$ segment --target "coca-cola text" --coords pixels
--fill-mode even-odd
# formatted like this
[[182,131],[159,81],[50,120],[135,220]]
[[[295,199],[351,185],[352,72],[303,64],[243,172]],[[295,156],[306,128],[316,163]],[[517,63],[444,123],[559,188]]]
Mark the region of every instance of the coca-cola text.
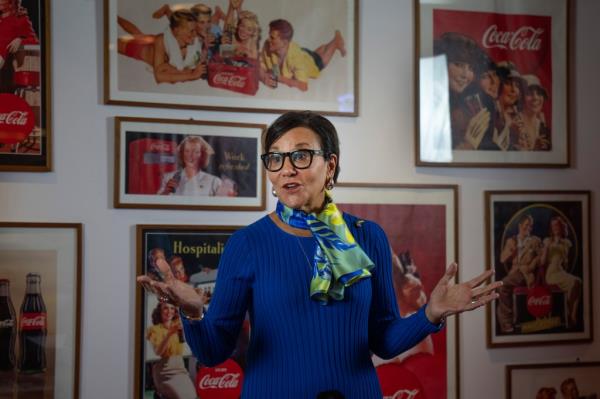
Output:
[[217,85],[221,85],[231,87],[243,88],[246,85],[247,77],[234,74],[230,72],[218,72],[213,78],[213,83]]
[[523,26],[512,32],[508,31],[504,32],[499,30],[497,25],[494,24],[488,27],[483,36],[482,41],[483,47],[488,48],[498,48],[514,50],[521,50],[538,51],[541,47],[541,39],[540,37],[545,30],[541,28],[536,28],[529,26]]
[[21,315],[20,326],[21,330],[41,330],[46,328],[46,313],[25,313]]
[[0,124],[10,125],[23,126],[27,125],[30,113],[25,111],[13,111],[6,113],[0,113]]
[[239,384],[240,373],[227,373],[223,375],[216,377],[211,377],[209,374],[205,375],[200,379],[199,384],[199,389],[212,389],[233,388],[237,388]]

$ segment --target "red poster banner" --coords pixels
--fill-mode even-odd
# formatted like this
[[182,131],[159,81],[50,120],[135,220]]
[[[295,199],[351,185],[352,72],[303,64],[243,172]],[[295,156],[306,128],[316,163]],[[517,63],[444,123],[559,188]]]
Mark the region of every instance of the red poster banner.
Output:
[[[396,297],[400,313],[403,317],[412,314],[421,306],[425,304],[435,285],[444,273],[447,252],[446,243],[446,208],[441,205],[369,204],[343,204],[337,204],[343,211],[377,223],[384,229],[389,240],[393,257],[393,275]],[[444,398],[448,397],[447,332],[445,328],[437,334],[433,334],[414,347],[392,359],[386,360],[373,356],[373,360],[380,382],[384,398],[421,399]]]

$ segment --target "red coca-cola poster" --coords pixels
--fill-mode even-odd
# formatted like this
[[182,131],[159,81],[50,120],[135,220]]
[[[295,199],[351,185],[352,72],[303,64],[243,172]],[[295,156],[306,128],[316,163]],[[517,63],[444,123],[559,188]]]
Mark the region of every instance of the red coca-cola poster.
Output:
[[49,28],[48,9],[46,0],[7,0],[0,3],[0,170],[21,171],[48,171],[51,167],[50,132],[49,95],[50,86],[47,77]]
[[[341,210],[377,223],[384,229],[388,238],[392,255],[392,275],[396,299],[400,315],[404,317],[410,316],[426,303],[433,288],[444,272],[446,267],[456,256],[456,243],[453,187],[447,186],[435,189],[416,186],[388,186],[343,184],[335,188],[334,199]],[[456,326],[454,318],[450,318],[445,329],[429,336],[412,348],[391,359],[382,359],[373,354],[372,361],[376,368],[384,398],[396,398],[417,399],[458,398],[457,384],[457,355]]]
[[[449,166],[465,166],[471,164],[524,166],[530,164],[551,164],[568,166],[567,115],[567,2],[558,0],[545,2],[535,0],[524,5],[505,2],[483,2],[476,8],[470,7],[466,1],[454,1],[452,5],[431,3],[419,5],[420,27],[420,80],[417,94],[420,102],[419,125],[419,162],[432,163],[443,163]],[[437,101],[431,102],[432,96],[437,97]],[[437,115],[434,121],[430,115]]]

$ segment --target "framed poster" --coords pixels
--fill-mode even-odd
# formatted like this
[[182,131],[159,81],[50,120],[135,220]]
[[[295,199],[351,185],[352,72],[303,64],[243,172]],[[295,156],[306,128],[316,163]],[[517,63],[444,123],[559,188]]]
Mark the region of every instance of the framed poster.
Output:
[[415,0],[416,20],[416,105],[416,162],[420,166],[491,167],[569,167],[569,75],[568,71],[569,37],[569,0],[533,0],[524,2],[516,0]]
[[[209,367],[199,364],[185,341],[179,314],[173,305],[166,303],[159,303],[155,295],[146,293],[138,283],[136,287],[135,365],[134,399],[153,397],[212,397],[235,398],[240,397],[243,381],[247,345],[249,340],[249,321],[245,321],[238,342],[236,349],[230,359],[214,367]],[[136,275],[146,274],[152,277],[156,275],[154,263],[156,259],[163,258],[169,263],[175,277],[192,285],[199,291],[205,291],[210,296],[214,289],[220,256],[228,239],[238,227],[151,225],[137,225],[137,262]],[[210,300],[206,306],[210,306]]]
[[[391,245],[394,288],[401,316],[408,316],[425,304],[435,285],[445,272],[447,265],[458,260],[457,185],[407,185],[352,183],[340,183],[334,188],[332,195],[340,210],[377,223],[384,229]],[[447,328],[430,336],[411,349],[390,360],[381,359],[374,355],[373,360],[381,385],[384,397],[439,398],[460,398],[459,381],[458,320],[456,316],[447,320]]]
[[592,340],[592,304],[590,206],[590,191],[485,191],[486,224],[486,262],[495,269],[494,279],[504,283],[497,291],[501,297],[487,307],[487,347],[551,344],[562,344],[574,342],[588,342]]
[[0,171],[18,171],[43,172],[51,170],[51,144],[50,41],[50,12],[48,0],[6,0],[0,6],[0,76]]
[[267,126],[255,124],[116,117],[115,122],[115,174],[114,205],[118,208],[159,208],[250,211],[265,209],[265,173],[259,162],[261,146],[261,134]]
[[216,0],[194,6],[160,0],[105,0],[105,103],[112,104],[248,112],[277,112],[311,109],[327,115],[358,116],[358,0],[330,0],[325,2],[317,0],[284,0],[275,2],[271,0]]
[[28,223],[0,222],[0,342],[0,398],[29,397],[52,399],[79,399],[79,372],[80,320],[82,253],[82,224],[59,223]]
[[507,386],[506,399],[534,398],[549,399],[557,397],[568,399],[596,399],[600,397],[600,382],[598,378],[600,374],[600,362],[578,362],[574,363],[533,364],[511,365],[506,365],[506,380]]

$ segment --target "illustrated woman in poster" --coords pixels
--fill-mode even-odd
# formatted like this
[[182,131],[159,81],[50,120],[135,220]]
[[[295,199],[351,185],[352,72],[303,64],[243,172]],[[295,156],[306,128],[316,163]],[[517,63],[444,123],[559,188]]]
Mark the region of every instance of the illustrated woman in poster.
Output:
[[238,19],[234,34],[230,36],[224,35],[222,42],[224,44],[229,44],[233,45],[233,51],[235,56],[257,59],[260,39],[260,28],[257,15],[252,12],[243,9],[239,14],[239,19]]
[[199,79],[206,71],[206,65],[200,63],[201,53],[201,45],[196,34],[197,19],[195,14],[188,10],[180,10],[172,13],[169,17],[169,26],[163,33],[155,35],[144,34],[131,22],[118,16],[118,25],[131,35],[118,37],[118,53],[143,61],[152,66],[155,79],[158,84],[166,82],[173,83]]
[[486,133],[491,127],[491,112],[481,104],[481,100],[478,94],[478,85],[473,83],[478,81],[485,67],[483,66],[484,56],[482,51],[474,40],[464,35],[452,32],[442,34],[440,38],[434,41],[434,55],[445,55],[449,88],[450,117],[452,136],[452,148],[459,149],[477,149]]
[[184,346],[182,326],[174,305],[159,302],[152,313],[152,325],[147,329],[146,339],[152,344],[155,354],[161,358],[152,366],[152,378],[158,394],[165,399],[197,399],[193,383],[184,365],[182,354]]
[[547,284],[557,285],[565,294],[567,299],[567,308],[569,323],[572,327],[577,325],[577,314],[581,292],[582,284],[581,279],[567,272],[569,264],[569,254],[572,244],[568,236],[568,226],[561,216],[554,216],[550,222],[550,237],[545,238],[543,242],[542,263],[546,265],[546,270],[545,279]]
[[546,124],[546,119],[543,110],[544,104],[547,97],[547,91],[542,85],[539,78],[534,75],[524,75],[522,79],[526,82],[526,87],[524,99],[524,106],[522,114],[523,125],[518,146],[520,150],[550,150],[550,130]]
[[38,41],[26,9],[21,6],[20,0],[0,0],[0,68],[3,68],[9,55],[15,53],[25,44],[37,44]]
[[214,152],[213,147],[200,136],[194,135],[189,135],[177,146],[178,162],[178,169],[164,174],[158,194],[165,195],[206,196],[215,196],[219,195],[228,196],[235,196],[236,194],[234,183],[230,181],[225,182],[221,179],[204,171],[208,165]]

